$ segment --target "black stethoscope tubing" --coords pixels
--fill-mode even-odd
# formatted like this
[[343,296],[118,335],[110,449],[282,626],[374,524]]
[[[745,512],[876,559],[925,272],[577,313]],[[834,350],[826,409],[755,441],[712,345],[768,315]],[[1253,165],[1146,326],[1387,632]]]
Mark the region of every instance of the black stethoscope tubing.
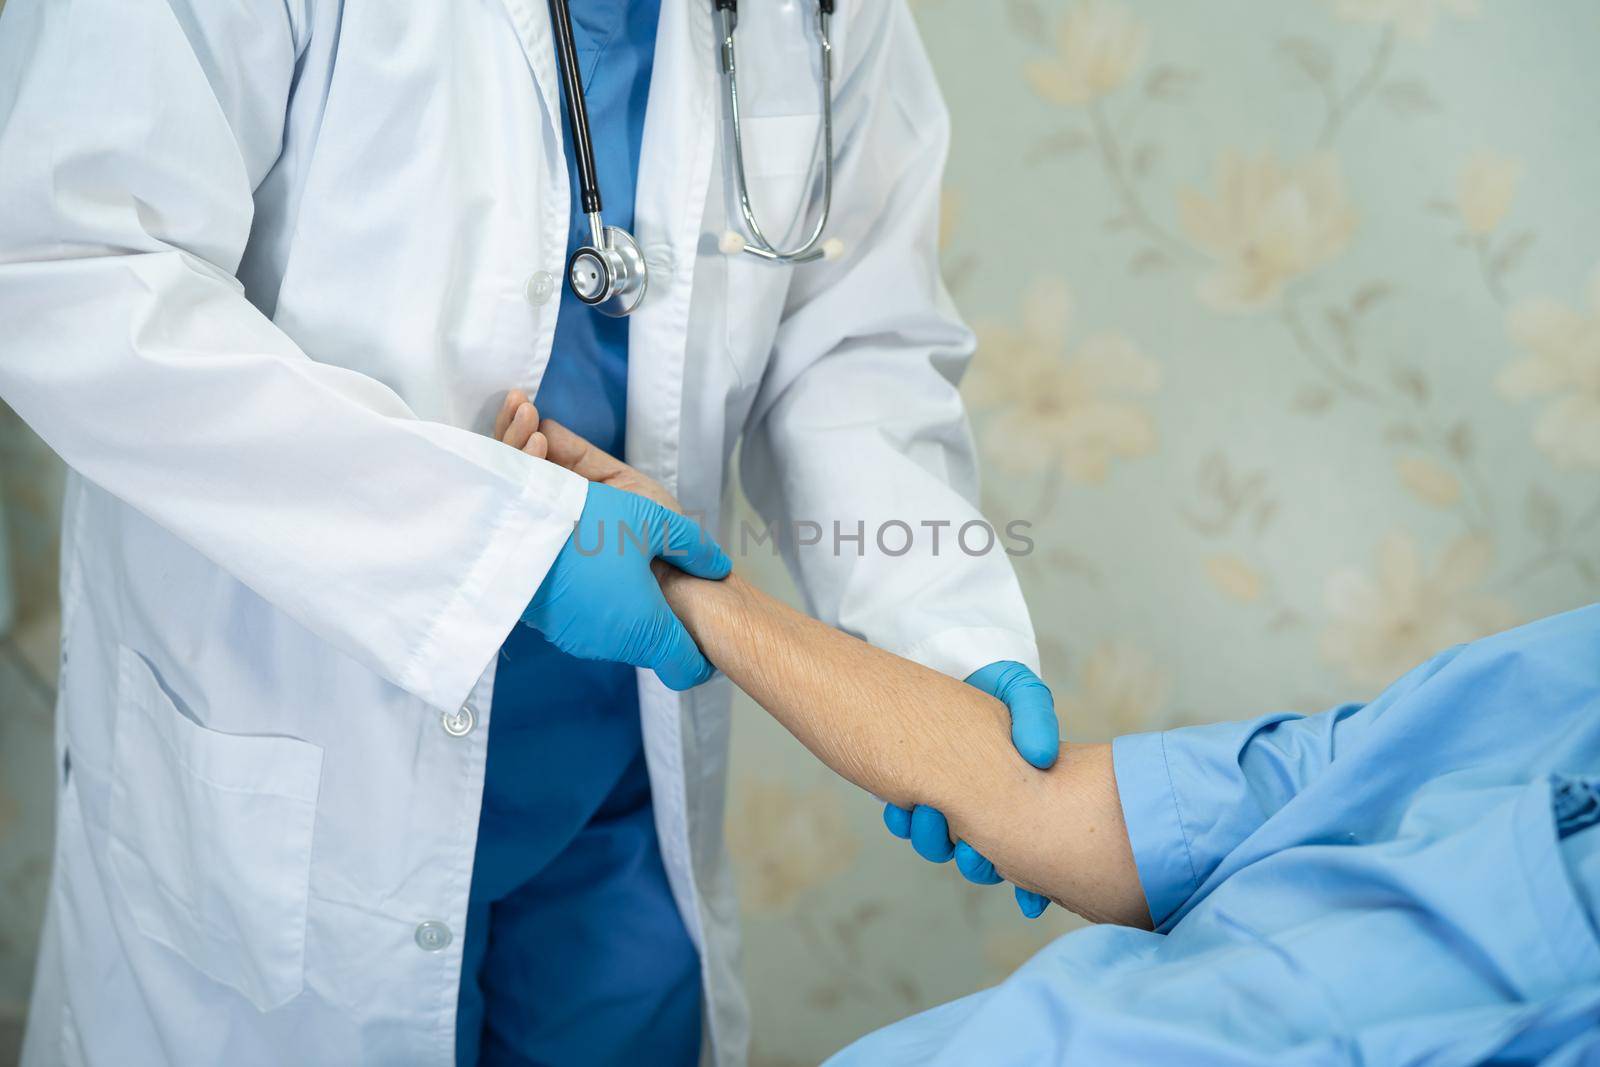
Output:
[[587,215],[601,213],[602,204],[586,107],[586,99],[582,85],[568,0],[550,0],[549,4],[555,37],[557,56],[578,173],[579,193],[583,212]]

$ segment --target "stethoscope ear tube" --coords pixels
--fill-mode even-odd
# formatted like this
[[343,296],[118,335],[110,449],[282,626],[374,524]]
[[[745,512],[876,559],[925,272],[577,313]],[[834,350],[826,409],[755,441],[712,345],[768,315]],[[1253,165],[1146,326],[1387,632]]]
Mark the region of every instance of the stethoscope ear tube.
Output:
[[761,229],[752,205],[744,159],[743,133],[739,107],[735,35],[737,24],[737,0],[711,0],[719,17],[721,33],[720,55],[732,136],[733,169],[740,209],[748,234],[748,239],[729,231],[718,243],[724,251],[732,249],[772,261],[794,264],[823,259],[836,259],[843,253],[843,244],[836,239],[823,241],[822,236],[830,217],[833,179],[832,52],[830,23],[834,8],[833,0],[818,0],[818,27],[820,55],[821,108],[823,121],[822,202],[815,222],[807,238],[796,247],[786,250],[777,248]]

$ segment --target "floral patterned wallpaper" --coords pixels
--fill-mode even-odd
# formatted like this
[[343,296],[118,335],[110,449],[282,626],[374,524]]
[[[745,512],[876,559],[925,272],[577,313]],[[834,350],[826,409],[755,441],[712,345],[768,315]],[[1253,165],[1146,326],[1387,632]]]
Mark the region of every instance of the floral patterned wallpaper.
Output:
[[[954,114],[944,225],[946,279],[981,340],[965,389],[985,461],[984,504],[992,519],[1029,518],[1039,550],[1018,562],[1067,734],[1078,739],[1364,698],[1439,648],[1600,597],[1600,118],[1594,113],[1600,7],[1585,0],[1142,0],[921,0],[912,4]],[[753,707],[737,719],[731,846],[740,862],[758,1064],[811,1064],[865,1030],[992,982],[1077,921],[1052,910],[1028,924],[1003,892],[965,886],[952,868],[931,868],[883,833],[875,804],[820,771]]]
[[[954,116],[943,235],[947,281],[982,339],[966,388],[985,461],[984,503],[992,518],[1031,520],[1038,550],[1018,561],[1067,733],[1078,740],[1288,707],[1309,710],[1369,694],[1438,648],[1600,596],[1600,120],[1593,107],[1600,6],[1585,0],[1126,0],[913,0]],[[952,867],[932,868],[882,831],[878,806],[822,769],[747,701],[737,709],[729,842],[739,864],[758,1065],[812,1064],[866,1030],[993,982],[1078,921],[1054,909],[1027,923],[1003,891],[966,886]],[[1,457],[22,620],[0,659],[0,883],[15,908],[0,927],[0,1022],[26,985],[49,826],[38,804],[49,784],[26,773],[48,741],[50,530],[58,472],[17,424],[4,423]]]

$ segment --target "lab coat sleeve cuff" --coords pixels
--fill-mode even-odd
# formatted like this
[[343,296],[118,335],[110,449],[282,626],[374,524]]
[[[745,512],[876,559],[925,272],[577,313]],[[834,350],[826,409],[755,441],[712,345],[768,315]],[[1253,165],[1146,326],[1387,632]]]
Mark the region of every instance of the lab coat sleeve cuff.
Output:
[[1167,734],[1163,732],[1118,736],[1112,743],[1114,775],[1127,831],[1152,923],[1158,931],[1199,888],[1200,878],[1193,860],[1167,755]]
[[1036,643],[1030,636],[1004,628],[957,628],[943,631],[906,648],[895,650],[900,656],[955,678],[964,679],[981,668],[1000,661],[1013,661],[1021,663],[1037,674],[1040,668]]
[[589,484],[583,477],[549,463],[538,462],[519,494],[511,498],[490,526],[487,541],[399,681],[403,687],[438,709],[452,711],[463,703],[522,615],[555,558],[569,538],[584,505]]

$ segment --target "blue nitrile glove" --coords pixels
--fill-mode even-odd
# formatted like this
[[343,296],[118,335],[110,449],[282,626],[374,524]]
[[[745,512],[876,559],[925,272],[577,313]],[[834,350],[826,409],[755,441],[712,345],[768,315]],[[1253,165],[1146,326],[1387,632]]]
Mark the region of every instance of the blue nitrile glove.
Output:
[[[1059,752],[1059,728],[1050,690],[1028,666],[1012,661],[999,661],[980,669],[968,677],[965,682],[1006,703],[1012,718],[1012,741],[1018,752],[1032,765],[1045,770],[1054,764]],[[981,884],[994,884],[1002,881],[993,864],[965,842],[951,843],[946,817],[935,808],[917,804],[911,811],[886,803],[884,814],[885,825],[897,838],[910,839],[916,852],[930,862],[943,863],[954,857],[959,870],[968,880]],[[1027,918],[1034,918],[1043,913],[1049,902],[1045,897],[1019,887],[1014,890],[1019,908]]]
[[715,580],[728,576],[732,562],[696,523],[641,496],[599,483],[591,483],[578,522],[522,616],[522,622],[540,631],[558,649],[581,658],[613,661],[653,669],[664,684],[679,692],[709,680],[714,670],[668,605],[651,570],[652,559],[659,558],[696,577]]

